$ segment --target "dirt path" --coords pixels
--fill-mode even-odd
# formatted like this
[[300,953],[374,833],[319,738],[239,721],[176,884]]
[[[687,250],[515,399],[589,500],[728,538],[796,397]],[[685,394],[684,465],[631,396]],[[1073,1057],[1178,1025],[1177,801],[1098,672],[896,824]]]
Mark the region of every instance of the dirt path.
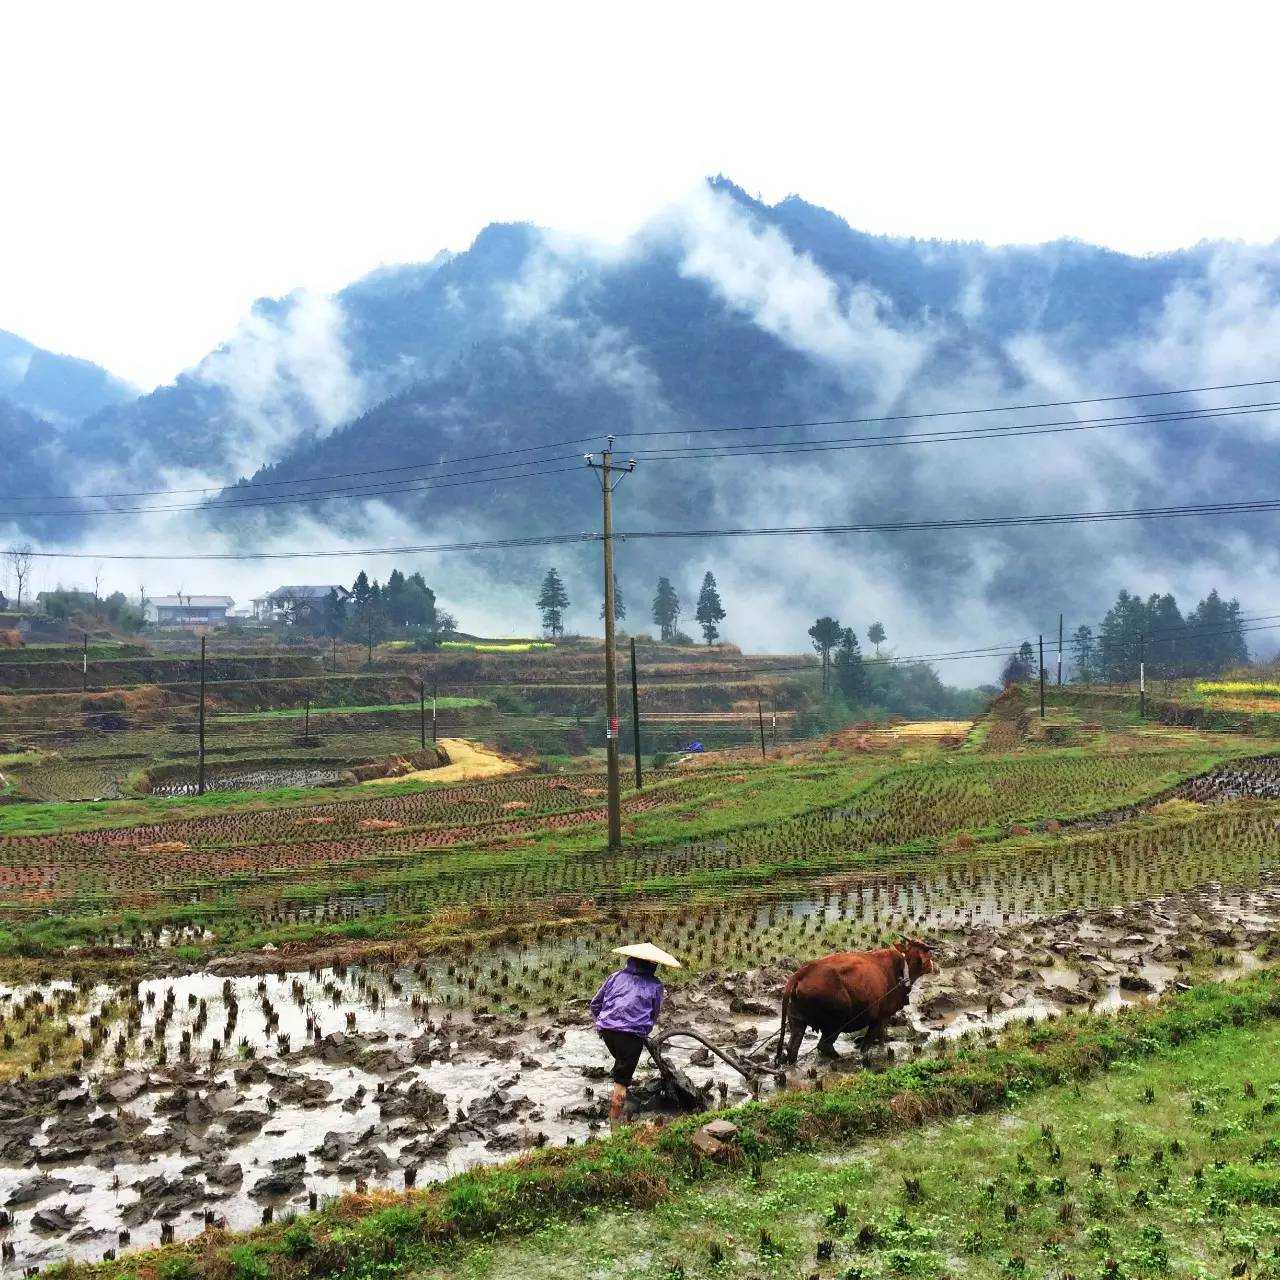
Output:
[[449,764],[438,768],[423,770],[400,776],[373,780],[379,783],[386,783],[416,780],[443,783],[456,783],[498,777],[518,770],[519,765],[491,750],[461,739],[445,738],[438,742],[448,756]]

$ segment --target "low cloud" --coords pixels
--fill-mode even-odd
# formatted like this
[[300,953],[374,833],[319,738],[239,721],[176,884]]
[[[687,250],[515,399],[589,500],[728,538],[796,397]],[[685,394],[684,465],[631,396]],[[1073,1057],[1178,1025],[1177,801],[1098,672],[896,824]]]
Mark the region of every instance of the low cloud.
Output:
[[274,459],[305,435],[324,435],[358,415],[368,405],[369,393],[362,380],[353,370],[345,340],[345,317],[336,298],[303,290],[289,297],[280,317],[253,310],[230,341],[206,358],[193,373],[196,380],[228,393],[231,414],[226,441],[235,469],[245,474]]

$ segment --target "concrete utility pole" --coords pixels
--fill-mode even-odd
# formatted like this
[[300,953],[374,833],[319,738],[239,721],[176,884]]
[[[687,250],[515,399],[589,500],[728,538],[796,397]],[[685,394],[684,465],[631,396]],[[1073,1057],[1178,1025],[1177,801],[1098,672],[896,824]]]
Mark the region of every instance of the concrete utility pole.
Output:
[[635,640],[633,636],[630,640],[630,666],[633,720],[633,744],[636,791],[642,790],[643,782],[640,717],[638,697],[638,684]]
[[1058,639],[1057,680],[1057,685],[1062,686],[1063,658],[1064,634],[1064,618],[1061,611],[1059,615]]
[[1145,665],[1145,633],[1139,633],[1139,669],[1138,667],[1140,702],[1140,718],[1145,720],[1146,710]]
[[1045,717],[1045,682],[1044,649],[1043,634],[1039,638],[1039,711],[1042,721]]
[[612,510],[612,493],[621,479],[635,469],[636,461],[632,459],[623,467],[614,466],[612,449],[614,437],[609,435],[607,448],[601,453],[599,463],[590,453],[585,457],[586,465],[597,473],[601,484],[602,500],[602,536],[603,552],[607,735],[608,847],[613,851],[621,848],[619,729],[615,644],[615,609]]
[[206,705],[206,636],[201,636],[199,693],[198,758],[197,794],[203,796],[206,788],[205,727]]

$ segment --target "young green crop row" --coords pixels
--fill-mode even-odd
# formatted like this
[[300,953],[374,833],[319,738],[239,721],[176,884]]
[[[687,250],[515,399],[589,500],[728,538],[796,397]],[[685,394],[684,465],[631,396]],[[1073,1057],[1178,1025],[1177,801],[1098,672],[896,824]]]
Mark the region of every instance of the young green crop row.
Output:
[[[1037,915],[1071,906],[1118,902],[1222,879],[1258,880],[1280,859],[1280,838],[1269,806],[1224,805],[1129,820],[1094,831],[1012,835],[1016,822],[1160,791],[1173,771],[1199,762],[1194,756],[1127,757],[1112,778],[1098,779],[1099,761],[1063,755],[900,770],[846,785],[843,803],[747,826],[744,815],[763,806],[749,774],[698,773],[671,778],[627,800],[628,823],[650,823],[666,837],[612,855],[598,842],[604,809],[599,796],[563,790],[564,782],[524,777],[434,793],[91,833],[1,842],[0,897],[30,906],[11,915],[13,935],[53,947],[75,920],[81,942],[121,942],[120,908],[136,908],[140,927],[184,921],[212,928],[220,943],[247,945],[273,937],[394,936],[431,927],[442,913],[479,912],[489,924],[656,905],[813,896],[815,881],[861,898],[850,924],[872,924],[878,884],[910,885],[892,916],[902,927]],[[716,817],[715,806],[737,789],[739,799],[721,815],[720,833],[677,841],[671,831]],[[470,823],[451,821],[457,805],[478,813]],[[164,838],[181,825],[190,837],[171,848]],[[272,838],[236,840],[266,828]],[[24,926],[38,905],[42,922]]]

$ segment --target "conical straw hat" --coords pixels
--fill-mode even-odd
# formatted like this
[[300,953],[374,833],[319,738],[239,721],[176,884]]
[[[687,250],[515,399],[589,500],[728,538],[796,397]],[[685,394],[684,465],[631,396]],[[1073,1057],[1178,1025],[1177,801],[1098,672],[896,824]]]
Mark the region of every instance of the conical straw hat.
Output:
[[649,943],[639,943],[613,948],[614,953],[647,961],[660,965],[677,968],[682,967],[680,962],[667,952]]

